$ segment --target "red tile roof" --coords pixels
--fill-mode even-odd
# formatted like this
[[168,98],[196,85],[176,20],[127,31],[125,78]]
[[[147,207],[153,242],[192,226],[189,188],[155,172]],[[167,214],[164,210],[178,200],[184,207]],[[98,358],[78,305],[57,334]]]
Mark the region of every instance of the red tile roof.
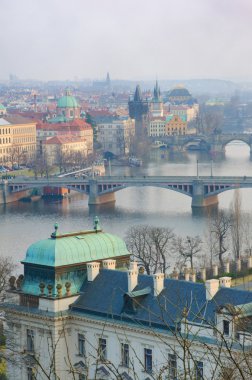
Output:
[[66,135],[63,135],[59,136],[55,136],[48,139],[43,143],[46,144],[58,144],[60,145],[70,143],[79,142],[83,142],[84,140],[80,138],[73,136]]

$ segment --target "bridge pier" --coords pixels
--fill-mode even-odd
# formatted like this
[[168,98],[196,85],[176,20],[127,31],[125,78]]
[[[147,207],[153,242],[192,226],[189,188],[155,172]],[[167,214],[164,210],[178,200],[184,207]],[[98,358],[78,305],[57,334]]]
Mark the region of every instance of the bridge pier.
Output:
[[202,209],[213,206],[217,206],[218,204],[218,196],[214,195],[206,197],[204,193],[204,186],[203,181],[199,180],[197,180],[193,181],[193,188],[192,201],[191,206],[193,210],[197,210]]
[[222,144],[218,143],[214,143],[210,145],[210,150],[209,152],[212,157],[216,157],[216,156],[221,158],[225,156],[225,148]]
[[29,195],[30,190],[24,190],[17,193],[13,193],[9,190],[8,186],[8,182],[6,179],[6,181],[4,180],[0,185],[0,205],[14,202],[19,201],[20,199]]
[[89,197],[88,204],[91,205],[99,205],[109,203],[114,203],[115,201],[115,193],[113,192],[111,192],[103,194],[99,194],[98,189],[98,184],[96,180],[90,180],[89,183]]

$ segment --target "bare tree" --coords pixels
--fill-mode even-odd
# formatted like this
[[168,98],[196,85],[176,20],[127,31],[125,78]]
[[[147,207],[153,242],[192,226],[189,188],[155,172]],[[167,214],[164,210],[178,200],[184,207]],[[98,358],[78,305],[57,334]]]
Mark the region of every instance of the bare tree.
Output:
[[215,240],[216,251],[215,255],[217,256],[222,267],[222,269],[224,265],[223,258],[224,254],[227,252],[228,248],[229,232],[230,232],[231,224],[231,220],[230,215],[226,214],[225,212],[221,210],[212,218],[211,226],[210,226],[213,237]]
[[174,239],[173,246],[175,252],[175,254],[176,252],[179,256],[180,261],[182,258],[182,263],[183,265],[187,263],[187,261],[189,261],[191,269],[195,268],[194,267],[194,260],[202,250],[202,241],[201,239],[198,235],[193,237],[189,236],[188,235],[185,239],[179,236],[178,237]]
[[146,225],[141,225],[139,226],[134,226],[129,229],[126,235],[126,243],[129,250],[133,255],[143,266],[147,274],[155,273],[161,270],[164,274],[169,266],[168,258],[168,254],[171,247],[171,243],[174,237],[174,234],[172,230],[168,228],[155,227]]
[[239,190],[237,190],[239,189],[235,190],[234,197],[230,207],[231,211],[231,229],[232,245],[234,256],[235,259],[239,259],[241,256],[243,244],[244,229],[243,216],[241,209],[241,196]]
[[244,250],[248,256],[252,256],[252,236],[251,232],[252,226],[252,219],[250,214],[245,214],[243,215],[244,221],[243,225],[244,241]]

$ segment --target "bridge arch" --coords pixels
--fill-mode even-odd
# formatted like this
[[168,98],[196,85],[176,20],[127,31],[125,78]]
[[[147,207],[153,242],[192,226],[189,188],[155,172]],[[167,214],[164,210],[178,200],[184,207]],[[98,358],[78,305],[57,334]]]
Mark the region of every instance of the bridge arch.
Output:
[[230,142],[237,141],[242,142],[246,144],[251,148],[252,142],[251,138],[249,137],[251,136],[246,137],[240,136],[230,136],[230,137],[226,139],[223,141],[222,142],[222,147],[225,148],[227,144],[228,145]]
[[88,184],[82,185],[74,185],[76,186],[70,185],[64,185],[60,186],[51,184],[45,184],[37,183],[39,184],[34,184],[30,185],[30,186],[25,184],[16,188],[15,185],[10,184],[10,190],[15,193],[21,192],[26,190],[39,189],[43,189],[44,187],[57,188],[63,188],[86,194],[89,194],[89,186]]
[[183,148],[186,149],[190,147],[190,146],[194,146],[200,148],[208,149],[209,147],[209,143],[204,139],[200,137],[191,137],[185,140],[183,144]]
[[114,189],[100,190],[100,192],[98,187],[98,195],[103,195],[108,194],[112,192],[117,192],[128,188],[139,187],[148,187],[163,188],[163,189],[175,191],[187,196],[192,197],[193,193],[193,190],[192,185],[169,185],[149,184],[145,184],[147,185],[139,184],[129,184],[125,185],[119,186],[112,188]]

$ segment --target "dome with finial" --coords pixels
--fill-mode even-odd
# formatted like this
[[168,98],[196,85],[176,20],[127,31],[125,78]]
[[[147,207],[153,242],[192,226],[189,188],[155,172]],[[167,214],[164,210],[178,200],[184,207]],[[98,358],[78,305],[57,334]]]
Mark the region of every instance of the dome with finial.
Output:
[[73,265],[80,263],[84,263],[129,255],[125,242],[120,238],[111,234],[103,232],[100,226],[99,218],[95,217],[93,230],[82,231],[62,234],[59,231],[58,223],[55,223],[54,230],[49,239],[39,241],[33,244],[28,248],[25,259],[21,262],[24,264],[31,264],[54,267]]
[[79,293],[82,286],[87,277],[87,264],[91,262],[99,262],[110,259],[115,260],[118,268],[122,268],[129,260],[130,254],[127,249],[125,242],[120,238],[114,235],[103,232],[100,226],[99,218],[95,217],[94,222],[94,226],[92,230],[67,233],[60,233],[58,223],[54,223],[54,231],[51,233],[50,238],[36,242],[29,247],[26,253],[26,257],[22,262],[24,265],[24,278],[21,285],[20,292],[38,297],[42,296],[51,298],[74,295]]
[[79,106],[74,96],[72,96],[70,90],[66,88],[65,95],[58,100],[57,107],[60,108],[79,108]]

